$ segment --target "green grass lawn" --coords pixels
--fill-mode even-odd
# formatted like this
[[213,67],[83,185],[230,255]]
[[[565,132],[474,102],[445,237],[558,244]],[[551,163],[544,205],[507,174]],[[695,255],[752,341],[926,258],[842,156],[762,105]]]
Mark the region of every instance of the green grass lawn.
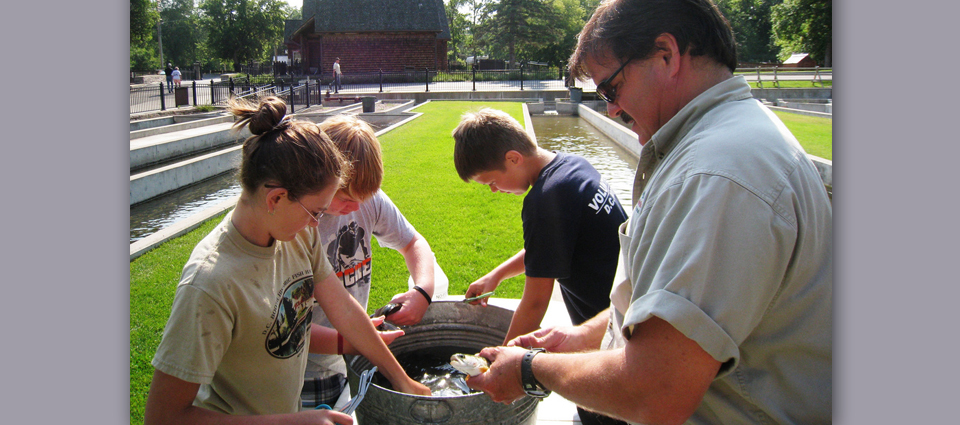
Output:
[[[451,134],[463,112],[488,106],[506,111],[522,122],[521,103],[433,101],[414,110],[425,115],[381,137],[385,171],[383,188],[408,219],[428,241],[450,281],[449,294],[463,294],[470,283],[522,248],[521,196],[491,193],[486,186],[460,181],[453,164],[453,140]],[[142,424],[145,404],[153,369],[150,363],[160,340],[172,303],[174,291],[182,269],[194,246],[221,221],[223,215],[205,222],[200,228],[166,243],[131,262],[130,303],[130,424]],[[373,287],[370,296],[368,313],[389,301],[394,294],[406,291],[408,274],[403,258],[395,251],[380,247],[374,242]],[[518,277],[503,282],[497,290],[497,297],[521,298],[523,279]]]
[[832,119],[828,118],[810,116],[787,112],[773,111],[779,117],[798,140],[807,153],[816,156],[832,161]]
[[[469,284],[522,248],[521,214],[522,196],[492,193],[486,186],[460,181],[453,163],[453,140],[451,133],[458,123],[463,112],[487,106],[503,110],[523,122],[521,103],[433,101],[414,110],[425,115],[381,137],[385,171],[383,189],[430,244],[450,282],[449,294],[463,294]],[[408,275],[402,257],[395,251],[374,245],[374,282],[369,304],[371,310],[389,301],[393,294],[405,289]],[[503,282],[497,292],[497,297],[518,298],[522,295],[522,279],[516,278]]]

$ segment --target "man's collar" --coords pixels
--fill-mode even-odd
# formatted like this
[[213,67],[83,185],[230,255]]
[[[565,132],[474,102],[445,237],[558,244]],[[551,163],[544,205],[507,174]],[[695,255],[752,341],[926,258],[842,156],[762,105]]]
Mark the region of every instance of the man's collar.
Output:
[[706,113],[721,103],[752,98],[751,88],[742,76],[736,76],[725,80],[711,87],[698,95],[684,106],[654,134],[644,146],[644,149],[651,148],[661,157],[674,147]]

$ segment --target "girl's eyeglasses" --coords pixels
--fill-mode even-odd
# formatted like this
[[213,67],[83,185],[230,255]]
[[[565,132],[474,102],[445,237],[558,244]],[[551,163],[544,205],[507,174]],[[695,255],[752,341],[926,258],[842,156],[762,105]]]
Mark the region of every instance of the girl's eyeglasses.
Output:
[[304,209],[304,211],[308,213],[315,222],[319,225],[319,218],[323,217],[324,216],[324,212],[323,211],[315,213],[310,212],[298,199],[297,203]]
[[[304,211],[308,213],[315,222],[315,223],[319,225],[319,218],[324,217],[324,212],[322,211],[316,213],[310,212],[299,200],[295,201],[302,207]],[[264,187],[269,188],[283,188],[280,186],[268,184],[264,184]]]

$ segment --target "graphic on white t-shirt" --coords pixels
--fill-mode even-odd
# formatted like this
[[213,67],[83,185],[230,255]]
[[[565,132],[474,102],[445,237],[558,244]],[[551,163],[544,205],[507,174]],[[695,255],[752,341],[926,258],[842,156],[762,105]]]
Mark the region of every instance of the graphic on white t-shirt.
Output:
[[371,271],[371,250],[366,241],[364,229],[353,221],[339,229],[333,241],[327,248],[328,259],[345,288],[350,288],[358,284],[369,286]]

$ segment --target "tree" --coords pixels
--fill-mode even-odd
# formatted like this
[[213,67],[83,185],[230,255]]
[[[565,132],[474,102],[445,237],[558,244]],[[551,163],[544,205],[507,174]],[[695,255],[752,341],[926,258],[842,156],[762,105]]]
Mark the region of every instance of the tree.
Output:
[[154,10],[154,4],[149,0],[130,0],[130,39],[131,45],[140,44],[146,41],[152,41],[152,36],[156,21],[156,14],[152,13]]
[[484,24],[488,18],[486,11],[489,5],[493,0],[449,0],[448,7],[456,10],[464,16],[466,23],[463,34],[463,38],[464,52],[476,58],[486,54],[487,43],[484,34]]
[[818,63],[832,67],[832,0],[786,0],[782,3],[772,7],[773,32],[776,44],[782,48],[778,57],[785,60],[790,54],[799,52],[808,53]]
[[[575,48],[577,37],[599,0],[553,0],[552,5],[555,11],[556,18],[554,25],[559,33],[558,37],[532,52],[530,59],[545,62],[553,66],[563,67]],[[592,3],[592,8],[588,10],[584,7],[589,7]]]
[[555,25],[560,18],[551,0],[501,0],[487,4],[486,11],[489,18],[481,25],[484,31],[484,36],[494,48],[508,51],[508,66],[512,68],[517,61],[517,53],[527,56],[539,49],[546,47],[549,43],[561,37],[562,33]]
[[156,54],[157,45],[153,37],[156,27],[157,14],[153,3],[149,0],[130,0],[130,66],[132,70],[142,70],[155,69],[158,64]]
[[198,49],[198,45],[202,37],[201,31],[198,24],[199,17],[193,0],[161,0],[161,9],[160,13],[163,38],[163,49],[165,61],[181,67],[181,71],[186,72],[185,67],[200,59]]
[[453,0],[445,4],[445,10],[451,35],[451,40],[448,46],[448,62],[451,68],[453,68],[462,63],[462,59],[466,56],[470,42],[469,27],[470,23],[467,19],[467,16],[459,11],[457,7],[457,1]]
[[716,3],[723,14],[730,22],[737,43],[738,57],[739,62],[776,62],[779,49],[774,42],[772,33],[771,12],[771,7],[783,0],[721,0]]
[[284,19],[288,10],[284,7],[286,3],[281,0],[204,0],[201,4],[201,25],[207,32],[206,46],[209,52],[217,57],[233,61],[235,71],[239,69],[240,64],[248,61],[266,59],[272,52],[272,46],[282,42]]

